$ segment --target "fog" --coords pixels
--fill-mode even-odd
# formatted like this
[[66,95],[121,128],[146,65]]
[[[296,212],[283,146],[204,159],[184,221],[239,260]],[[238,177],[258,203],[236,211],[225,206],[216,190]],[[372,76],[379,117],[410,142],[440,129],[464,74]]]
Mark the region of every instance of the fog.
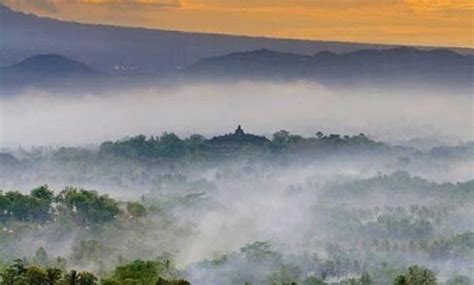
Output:
[[[7,265],[20,256],[28,264],[89,271],[101,278],[117,278],[114,268],[137,260],[167,261],[161,275],[170,279],[183,278],[196,285],[241,284],[356,284],[364,273],[370,274],[374,284],[393,284],[393,279],[415,264],[429,268],[443,285],[459,275],[474,279],[474,222],[474,187],[473,96],[458,96],[415,89],[393,89],[383,92],[374,88],[328,88],[313,82],[299,81],[289,82],[245,81],[213,83],[187,81],[180,84],[154,84],[147,87],[99,92],[54,92],[32,88],[14,96],[1,98],[0,207],[9,207],[0,212],[0,265]],[[46,204],[30,190],[46,183],[53,193]],[[129,205],[137,201],[143,210],[138,211]],[[96,190],[97,194],[85,194],[79,189]],[[326,283],[308,283],[314,277]],[[208,139],[189,136],[197,133],[205,135]],[[245,131],[234,130],[239,123]],[[139,134],[156,137],[133,137]],[[265,135],[267,139],[248,134]],[[178,138],[164,132],[177,133]]]
[[[38,166],[22,168],[20,178],[23,182],[33,175],[37,180],[52,185],[51,189],[58,191],[68,184],[109,193],[111,197],[125,201],[139,201],[147,207],[147,216],[135,221],[122,221],[122,225],[104,225],[93,230],[75,226],[64,232],[61,224],[48,224],[38,228],[25,229],[18,239],[11,241],[10,252],[27,257],[34,256],[39,247],[45,248],[51,258],[58,256],[66,257],[68,268],[92,271],[102,276],[124,261],[138,259],[152,260],[163,254],[170,254],[175,265],[192,284],[265,284],[269,274],[281,271],[281,266],[289,265],[299,267],[299,279],[328,274],[327,281],[359,276],[364,269],[374,274],[385,261],[397,271],[412,264],[419,264],[430,268],[443,280],[459,275],[473,276],[472,248],[462,253],[457,247],[438,254],[435,241],[445,239],[450,240],[457,234],[472,233],[472,184],[438,184],[395,171],[405,168],[386,156],[371,157],[362,155],[355,157],[340,153],[336,157],[315,160],[309,164],[296,161],[286,164],[259,162],[227,162],[197,170],[191,165],[165,173],[184,175],[176,180],[169,180],[156,169],[144,168],[152,178],[133,179],[133,172],[142,171],[135,166],[124,172],[117,164],[108,168],[108,176],[94,186],[87,174],[98,173],[103,166],[83,168],[79,166],[50,161],[46,172]],[[430,161],[416,165],[417,172],[436,173],[437,166]],[[81,254],[81,241],[99,241],[95,251]],[[346,259],[361,264],[333,269],[327,268],[327,262],[342,262]],[[268,249],[255,248],[249,253],[242,249],[258,241],[270,244]],[[440,163],[447,166],[468,163],[472,166],[472,157],[466,162],[444,160]],[[9,180],[2,176],[2,184],[19,176],[17,172],[8,169]],[[117,187],[115,174],[130,181]],[[401,223],[398,230],[389,225],[384,219],[393,219],[393,223]],[[382,245],[387,239],[391,243],[388,249]],[[75,177],[67,174],[73,168],[76,172]],[[28,190],[27,186],[7,188]],[[210,264],[202,262],[215,259],[220,260]],[[428,248],[423,247],[423,242],[428,242]],[[403,225],[403,218],[410,222]],[[472,179],[472,173],[465,177]]]
[[435,91],[391,89],[385,90],[366,88],[328,88],[313,82],[297,81],[291,82],[241,81],[222,83],[188,81],[174,84],[154,84],[144,87],[115,89],[86,93],[74,91],[53,92],[43,89],[26,89],[16,96],[0,97],[1,114],[0,146],[5,147],[49,145],[74,146],[92,144],[138,134],[157,135],[169,130],[183,136],[199,133],[209,136],[233,130],[237,124],[241,124],[250,132],[267,135],[281,129],[304,135],[313,135],[317,131],[350,134],[364,133],[380,140],[402,142],[414,139],[426,138],[452,144],[473,139],[473,97],[440,93]]

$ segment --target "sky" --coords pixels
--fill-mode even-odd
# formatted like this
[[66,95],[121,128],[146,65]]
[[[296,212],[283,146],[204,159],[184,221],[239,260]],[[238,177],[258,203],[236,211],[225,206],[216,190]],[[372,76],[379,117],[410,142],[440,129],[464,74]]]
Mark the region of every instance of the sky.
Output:
[[474,0],[468,0],[68,0],[67,0],[0,0],[4,4],[13,9],[50,17],[81,22],[187,31],[288,38],[414,45],[463,47],[474,47]]

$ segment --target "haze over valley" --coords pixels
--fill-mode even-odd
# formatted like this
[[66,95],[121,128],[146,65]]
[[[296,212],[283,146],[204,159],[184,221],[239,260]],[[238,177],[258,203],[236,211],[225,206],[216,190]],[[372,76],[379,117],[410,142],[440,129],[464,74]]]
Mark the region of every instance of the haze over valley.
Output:
[[[0,2],[0,33],[0,285],[98,285],[261,285],[320,285],[324,284],[353,285],[469,285],[474,281],[474,147],[473,54],[472,48],[387,45],[269,38],[170,31],[71,22],[41,17],[15,10],[11,1]],[[199,9],[187,2],[131,1],[127,5],[147,5],[145,9]],[[61,2],[39,1],[35,7],[51,7],[61,12]],[[93,5],[119,10],[120,4],[99,1]],[[228,7],[234,14],[248,9]]]

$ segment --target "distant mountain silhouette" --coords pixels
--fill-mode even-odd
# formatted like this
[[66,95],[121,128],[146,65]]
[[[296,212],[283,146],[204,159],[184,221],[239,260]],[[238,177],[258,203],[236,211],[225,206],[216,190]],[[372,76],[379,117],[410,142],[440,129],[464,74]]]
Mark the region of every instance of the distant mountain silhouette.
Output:
[[[265,48],[281,52],[288,52],[309,55],[325,50],[339,53],[363,49],[382,49],[392,47],[387,45],[365,44],[281,39],[181,32],[102,25],[82,24],[46,18],[14,11],[0,4],[0,66],[9,66],[25,58],[38,54],[62,54],[85,63],[96,70],[110,74],[129,74],[172,73],[195,63],[202,58],[226,54],[237,51],[252,50]],[[472,50],[463,49],[472,53]]]
[[30,57],[6,69],[8,73],[9,72],[16,72],[25,74],[44,75],[59,75],[63,76],[78,75],[88,75],[94,72],[92,68],[87,65],[71,59],[67,57],[59,55],[53,54],[46,54],[44,55],[38,55]]
[[447,49],[423,50],[405,47],[401,47],[383,50],[361,50],[339,54],[326,51],[318,53],[312,56],[277,52],[265,49],[244,52],[232,53],[227,55],[203,59],[186,70],[186,74],[236,78],[249,78],[316,79],[328,83],[369,82],[417,82],[443,84],[457,84],[472,86],[474,62],[474,57],[470,55],[462,55]]
[[90,66],[61,55],[51,54],[46,54],[42,55],[36,55],[23,60],[20,62],[11,66],[0,69],[0,83],[5,92],[11,89],[33,86],[50,87],[62,87],[70,85],[77,86],[84,82],[90,82],[101,76],[101,74],[92,69]]

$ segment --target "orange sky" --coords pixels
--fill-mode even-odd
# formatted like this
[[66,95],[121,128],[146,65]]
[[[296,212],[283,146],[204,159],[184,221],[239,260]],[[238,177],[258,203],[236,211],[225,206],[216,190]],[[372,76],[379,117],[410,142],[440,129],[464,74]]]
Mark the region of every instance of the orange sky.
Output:
[[35,0],[34,0],[0,0],[3,3],[14,9],[56,18],[91,23],[99,23],[190,31],[247,35],[326,40],[444,46],[474,47],[474,0]]

